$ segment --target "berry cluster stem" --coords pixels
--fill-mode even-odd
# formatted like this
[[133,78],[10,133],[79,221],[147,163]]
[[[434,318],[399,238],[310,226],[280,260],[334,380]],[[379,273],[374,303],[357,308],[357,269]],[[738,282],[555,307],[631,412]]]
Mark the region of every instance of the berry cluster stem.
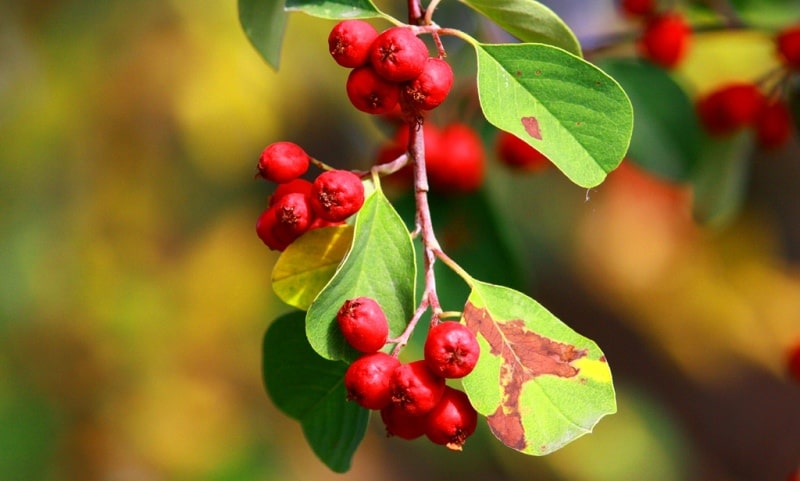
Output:
[[429,186],[427,176],[422,118],[417,118],[409,125],[410,131],[408,151],[414,167],[414,182],[416,209],[415,231],[419,233],[423,245],[424,269],[424,288],[420,303],[405,330],[398,338],[388,341],[396,343],[393,353],[396,356],[407,342],[423,314],[430,308],[431,312],[431,326],[438,324],[442,316],[451,317],[455,313],[451,312],[444,313],[437,294],[434,267],[436,260],[440,260],[453,270],[469,284],[473,279],[458,264],[443,251],[435,234],[433,227],[428,199]]

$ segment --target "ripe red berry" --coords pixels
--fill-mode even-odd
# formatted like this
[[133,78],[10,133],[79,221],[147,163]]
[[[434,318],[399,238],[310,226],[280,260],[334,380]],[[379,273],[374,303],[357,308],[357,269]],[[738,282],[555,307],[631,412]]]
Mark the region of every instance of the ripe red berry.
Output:
[[701,123],[708,133],[714,136],[722,136],[730,134],[753,123],[764,102],[763,96],[755,85],[750,83],[731,83],[718,88],[700,99],[696,107],[699,119]]
[[412,440],[420,437],[425,433],[426,427],[426,416],[413,416],[409,414],[397,404],[391,403],[381,410],[381,418],[385,426],[387,437],[396,436],[408,440]]
[[495,146],[497,155],[499,160],[509,167],[532,171],[539,170],[550,165],[549,159],[536,149],[528,144],[518,137],[502,130],[498,135]]
[[800,341],[798,341],[790,348],[787,354],[786,361],[787,370],[790,375],[794,378],[794,380],[800,383]]
[[665,68],[673,68],[686,56],[691,40],[691,28],[686,22],[683,16],[677,13],[665,13],[651,18],[647,23],[639,44],[640,52],[644,57]]
[[358,359],[349,366],[344,377],[344,382],[348,395],[348,399],[356,402],[361,406],[368,409],[382,409],[391,403],[390,381],[393,370],[400,365],[400,361],[395,357],[382,352],[376,352],[370,354],[366,354]]
[[485,159],[482,141],[476,132],[466,124],[455,123],[449,125],[442,130],[440,138],[438,151],[433,151],[426,155],[426,163],[428,178],[433,189],[442,193],[463,193],[475,191],[479,188],[483,181],[485,168]]
[[309,155],[298,145],[293,142],[282,141],[271,144],[264,149],[259,159],[257,177],[262,177],[272,182],[281,183],[287,182],[296,178],[304,174],[307,170],[309,165],[310,159]]
[[781,31],[776,37],[776,44],[779,55],[786,66],[792,69],[800,69],[800,24],[796,24]]
[[286,195],[292,193],[300,193],[310,197],[312,189],[312,183],[307,180],[298,178],[284,183],[279,184],[273,192],[269,199],[269,206],[273,205],[280,199]]
[[633,17],[646,17],[654,14],[656,10],[656,0],[622,0],[620,6],[621,10],[626,16]]
[[425,434],[434,443],[444,445],[450,449],[460,451],[467,438],[473,434],[477,426],[477,413],[469,401],[467,395],[463,392],[447,386],[441,400],[426,416],[426,425]]
[[391,382],[392,402],[396,404],[408,414],[414,416],[420,416],[430,411],[439,401],[444,392],[445,384],[445,379],[436,375],[428,369],[424,359],[406,364],[402,364],[394,370]]
[[342,21],[336,24],[330,33],[328,38],[329,52],[337,63],[343,67],[354,68],[364,65],[368,62],[370,48],[378,33],[372,25],[365,21],[356,19]]
[[452,86],[454,77],[453,72],[450,66],[445,60],[438,58],[426,58],[423,70],[419,75],[404,86],[403,90],[403,94],[406,101],[413,109],[420,110],[430,110],[440,105],[446,98]]
[[415,35],[410,29],[401,27],[392,27],[381,33],[372,44],[370,51],[370,63],[381,77],[392,82],[402,82],[412,80],[423,72],[425,61],[428,57],[428,49],[424,42]]
[[338,222],[343,221],[358,211],[364,203],[364,188],[359,177],[352,172],[341,170],[331,170],[320,174],[314,181],[312,185],[311,204],[317,216],[332,222]]
[[389,332],[388,321],[381,307],[374,299],[367,297],[359,297],[345,301],[337,314],[337,321],[340,329],[345,339],[352,347],[361,352],[368,353],[377,351],[385,345]]
[[792,121],[791,114],[787,105],[781,101],[774,101],[763,105],[755,120],[756,136],[757,141],[760,146],[768,149],[777,148],[783,145],[789,140],[792,130]]
[[480,348],[474,333],[465,326],[457,322],[448,321],[440,323],[430,329],[424,345],[424,358],[428,367],[433,373],[445,378],[462,378],[471,372],[477,363],[480,352]]
[[291,242],[291,240],[287,241],[278,239],[274,233],[274,229],[278,222],[276,215],[276,210],[273,208],[267,208],[259,217],[256,224],[256,232],[261,241],[272,250],[281,251],[285,250]]
[[389,81],[378,75],[370,65],[355,68],[348,77],[346,84],[346,91],[350,102],[359,110],[371,114],[386,114],[393,111],[398,102],[400,95],[400,85]]

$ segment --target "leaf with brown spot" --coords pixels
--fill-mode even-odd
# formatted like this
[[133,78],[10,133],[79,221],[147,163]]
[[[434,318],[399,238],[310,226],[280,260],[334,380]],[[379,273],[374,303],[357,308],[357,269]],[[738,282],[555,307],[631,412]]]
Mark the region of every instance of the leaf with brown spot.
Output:
[[477,336],[481,347],[481,355],[474,371],[463,380],[464,388],[477,411],[486,416],[490,429],[499,440],[515,450],[534,455],[548,454],[590,431],[601,418],[616,411],[615,395],[610,370],[603,354],[595,343],[575,332],[533,299],[509,288],[473,281],[471,293],[464,308],[463,321]]

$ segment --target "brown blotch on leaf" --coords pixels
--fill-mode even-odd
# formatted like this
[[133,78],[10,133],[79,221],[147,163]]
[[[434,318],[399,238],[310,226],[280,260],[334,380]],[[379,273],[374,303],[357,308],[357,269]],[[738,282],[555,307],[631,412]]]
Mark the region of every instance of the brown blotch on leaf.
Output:
[[541,130],[538,121],[537,117],[522,117],[521,122],[526,132],[533,138],[538,140],[542,140]]
[[579,369],[571,365],[572,362],[587,355],[587,351],[569,344],[557,342],[529,330],[522,319],[503,320],[499,322],[492,318],[488,310],[476,308],[472,303],[467,302],[463,314],[467,327],[475,333],[480,333],[488,342],[491,354],[504,358],[500,371],[500,383],[503,390],[503,399],[495,412],[487,417],[488,424],[495,435],[507,445],[515,449],[524,450],[527,444],[520,414],[519,400],[525,383],[543,375],[553,375],[570,379],[578,374]]

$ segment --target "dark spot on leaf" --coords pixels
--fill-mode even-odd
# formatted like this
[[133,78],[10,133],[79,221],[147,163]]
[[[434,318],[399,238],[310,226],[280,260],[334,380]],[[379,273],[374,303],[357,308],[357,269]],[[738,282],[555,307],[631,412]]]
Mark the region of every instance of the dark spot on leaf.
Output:
[[535,75],[540,76],[542,73],[542,71],[538,69],[535,71]]
[[607,358],[603,355],[604,356],[600,356],[599,361],[604,363],[607,362],[606,359]]
[[603,84],[599,81],[597,81],[596,80],[595,85],[599,87],[600,86]]
[[522,72],[518,70],[518,71],[515,72],[515,74],[517,77],[521,77],[522,76]]
[[522,117],[521,122],[526,132],[533,138],[538,140],[542,140],[541,132],[538,121],[537,117]]
[[519,403],[524,384],[539,376],[548,375],[571,378],[578,374],[579,370],[570,363],[587,355],[586,349],[576,349],[573,345],[557,342],[529,330],[522,319],[502,320],[493,319],[487,309],[478,309],[469,301],[465,306],[463,315],[467,326],[476,334],[480,333],[488,342],[492,355],[502,357],[503,361],[500,370],[500,381],[503,391],[503,399],[495,412],[486,418],[493,433],[505,444],[515,449],[524,450],[526,442]]

